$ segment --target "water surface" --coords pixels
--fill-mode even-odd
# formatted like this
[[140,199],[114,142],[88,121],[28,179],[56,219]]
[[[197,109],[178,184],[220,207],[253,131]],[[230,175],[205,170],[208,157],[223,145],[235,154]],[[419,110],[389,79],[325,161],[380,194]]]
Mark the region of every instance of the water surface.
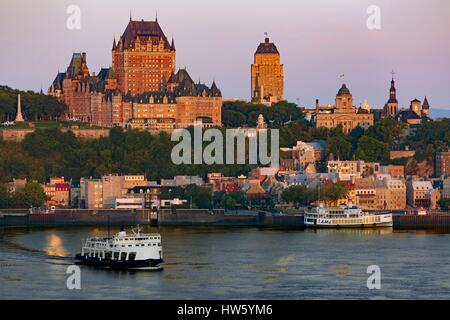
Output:
[[[450,299],[450,257],[449,252],[450,234],[423,232],[394,232],[390,229],[374,230],[299,230],[293,231],[250,228],[146,228],[145,232],[160,232],[162,236],[165,264],[162,272],[124,271],[111,271],[81,266],[81,290],[67,290],[67,267],[73,264],[73,256],[79,251],[82,237],[107,235],[107,229],[87,228],[0,230],[0,299],[9,299],[224,299],[401,299],[424,298]],[[368,276],[367,267],[371,265],[378,265],[381,270],[381,290],[369,290],[366,284]]]

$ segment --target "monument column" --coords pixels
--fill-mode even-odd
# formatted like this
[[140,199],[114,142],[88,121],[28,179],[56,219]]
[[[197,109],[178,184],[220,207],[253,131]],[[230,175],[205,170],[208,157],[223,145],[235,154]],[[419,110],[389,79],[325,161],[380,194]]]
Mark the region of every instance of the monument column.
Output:
[[15,122],[24,122],[24,121],[21,110],[21,97],[19,93],[18,98],[18,103],[17,112],[15,120]]

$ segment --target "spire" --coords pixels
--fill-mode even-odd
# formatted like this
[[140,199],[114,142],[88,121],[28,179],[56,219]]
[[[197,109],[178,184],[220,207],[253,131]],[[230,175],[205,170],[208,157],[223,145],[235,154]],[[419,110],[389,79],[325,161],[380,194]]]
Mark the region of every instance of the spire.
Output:
[[116,50],[117,47],[116,42],[116,38],[114,33],[113,45],[112,49],[113,51]]
[[132,11],[130,8],[130,20],[129,20],[131,23],[132,19]]
[[156,9],[155,16],[155,22],[158,22],[158,14]]
[[172,33],[172,36],[171,47],[173,51],[176,51],[174,41],[174,37]]
[[422,107],[424,109],[428,109],[430,108],[429,103],[426,96],[425,95],[424,101]]
[[389,100],[388,102],[392,103],[396,103],[398,102],[396,96],[396,90],[394,76],[395,72],[393,71],[391,72],[392,76],[390,91],[390,95]]

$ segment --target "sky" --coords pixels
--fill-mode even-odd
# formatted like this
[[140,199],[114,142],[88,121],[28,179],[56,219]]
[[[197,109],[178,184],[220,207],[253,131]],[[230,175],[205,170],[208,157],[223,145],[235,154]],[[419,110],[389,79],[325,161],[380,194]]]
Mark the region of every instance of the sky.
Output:
[[[73,52],[86,52],[89,69],[96,72],[111,65],[111,51],[114,34],[118,39],[125,29],[131,12],[133,20],[154,20],[157,12],[159,22],[168,39],[174,36],[177,53],[177,67],[187,69],[195,81],[199,79],[209,85],[215,80],[225,98],[250,98],[250,68],[255,50],[266,32],[278,48],[285,71],[285,98],[302,106],[312,107],[318,98],[323,105],[334,103],[335,95],[344,80],[352,93],[355,106],[367,99],[371,107],[382,107],[388,98],[392,70],[394,69],[400,107],[408,107],[411,100],[427,96],[432,108],[450,109],[450,0],[316,0],[312,1],[284,0],[83,0],[2,0],[0,6],[0,84],[26,90],[47,90],[57,73],[66,69]],[[70,5],[78,5],[81,11],[81,29],[69,30],[65,24],[70,15],[65,12]],[[370,16],[366,11],[371,4],[380,7],[380,30],[370,30],[366,23]]]

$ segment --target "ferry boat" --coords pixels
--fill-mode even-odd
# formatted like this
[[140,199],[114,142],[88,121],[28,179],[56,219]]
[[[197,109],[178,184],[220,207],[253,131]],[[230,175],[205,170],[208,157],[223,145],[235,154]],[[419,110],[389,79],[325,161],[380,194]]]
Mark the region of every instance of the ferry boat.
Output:
[[162,270],[161,263],[163,263],[163,257],[160,234],[142,234],[139,225],[136,231],[132,229],[132,234],[127,234],[123,228],[116,234],[112,237],[103,237],[105,238],[95,237],[86,239],[82,244],[81,253],[76,255],[77,264],[96,266],[114,269],[154,270]]
[[375,214],[363,212],[360,208],[353,206],[327,207],[321,206],[311,208],[304,213],[304,222],[306,227],[321,228],[357,228],[380,227],[393,227],[393,221],[392,214]]

